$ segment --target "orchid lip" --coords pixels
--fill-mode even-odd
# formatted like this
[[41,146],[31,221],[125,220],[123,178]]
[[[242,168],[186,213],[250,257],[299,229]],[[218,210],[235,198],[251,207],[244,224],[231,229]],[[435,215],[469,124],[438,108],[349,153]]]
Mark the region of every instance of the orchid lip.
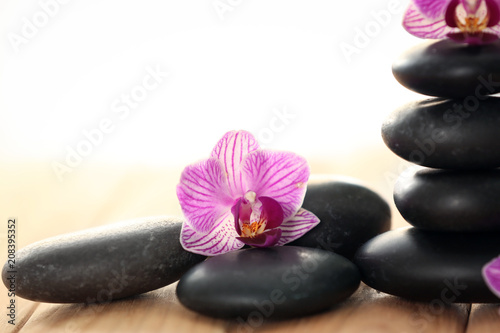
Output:
[[246,244],[255,247],[266,247],[275,246],[279,241],[281,237],[282,231],[278,227],[274,229],[268,230],[253,237],[236,237],[241,241]]
[[[265,196],[257,197],[257,194],[253,191],[247,191],[243,197],[233,206],[232,211],[235,218],[235,228],[240,237],[239,239],[247,243],[245,240],[256,238],[265,233],[267,230],[274,229],[280,226],[283,221],[283,210],[280,204],[273,199]],[[254,243],[270,243],[264,239],[251,241]],[[276,243],[279,239],[279,234],[273,233],[273,237],[278,237],[273,243]]]
[[448,33],[447,37],[457,42],[464,43],[471,45],[480,45],[493,42],[499,39],[499,36],[491,33],[482,32],[482,33],[469,34],[465,33],[459,32],[457,33]]

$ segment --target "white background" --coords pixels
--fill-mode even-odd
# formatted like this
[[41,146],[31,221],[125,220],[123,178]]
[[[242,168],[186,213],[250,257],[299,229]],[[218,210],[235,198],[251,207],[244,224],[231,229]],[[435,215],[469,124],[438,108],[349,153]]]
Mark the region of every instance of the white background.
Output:
[[[65,165],[69,150],[76,150],[86,138],[83,132],[96,129],[104,118],[113,122],[113,130],[85,151],[77,167],[82,169],[93,162],[139,164],[179,167],[206,157],[219,138],[230,129],[245,129],[254,133],[268,148],[293,151],[313,160],[381,147],[380,126],[384,118],[399,105],[423,97],[407,90],[398,84],[391,74],[391,62],[406,49],[421,42],[404,31],[400,23],[408,1],[267,0],[139,1],[12,1],[0,2],[1,71],[0,76],[0,152],[3,164],[36,160],[51,169],[55,162]],[[139,86],[148,73],[146,68],[158,68],[170,74],[127,115],[114,112],[113,103]],[[294,115],[285,122],[276,122],[276,110]],[[348,44],[357,51],[349,55],[341,50]]]

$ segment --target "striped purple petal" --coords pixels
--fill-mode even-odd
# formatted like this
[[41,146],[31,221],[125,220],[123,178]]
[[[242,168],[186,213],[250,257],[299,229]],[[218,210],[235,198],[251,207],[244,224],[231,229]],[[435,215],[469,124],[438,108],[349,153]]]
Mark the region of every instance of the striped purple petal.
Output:
[[281,206],[283,210],[285,220],[289,218],[295,214],[302,204],[306,189],[310,171],[305,159],[295,154],[287,152],[259,151],[251,152],[242,163],[242,167],[247,183],[248,188],[256,193],[258,197],[266,196],[276,200]]
[[276,245],[280,246],[293,241],[299,238],[320,223],[320,221],[318,217],[312,213],[302,208],[301,208],[294,217],[290,219],[285,221],[280,227],[282,231],[281,237]]
[[228,211],[215,222],[213,228],[206,233],[201,233],[194,230],[189,224],[185,223],[183,224],[180,238],[180,243],[186,251],[192,252],[208,256],[212,256],[221,254],[239,249],[243,247],[244,243],[237,239],[238,236],[234,227],[233,215]]
[[229,193],[233,197],[241,197],[245,192],[245,185],[240,166],[246,155],[253,151],[259,149],[259,145],[251,133],[244,131],[232,131],[225,134],[221,140],[217,144],[211,153],[211,157],[219,159],[222,163],[225,172],[227,176]]
[[443,16],[445,12],[448,5],[452,0],[414,0],[413,3],[417,10],[427,17],[433,19],[435,19]]
[[228,188],[227,179],[221,163],[216,159],[212,158],[196,164],[192,165],[185,168],[181,176],[180,182],[177,186],[177,195],[183,212],[189,225],[198,232],[205,233],[214,228],[214,223],[224,214],[230,211],[231,207],[234,203],[234,199],[228,195]]
[[486,284],[493,293],[500,298],[500,256],[485,264],[482,270],[483,279],[485,280]]
[[403,27],[411,34],[417,37],[421,38],[438,39],[446,37],[447,34],[454,30],[454,28],[449,27],[446,23],[444,12],[443,15],[434,17],[428,16],[419,10],[414,3],[411,3],[404,15],[403,22]]

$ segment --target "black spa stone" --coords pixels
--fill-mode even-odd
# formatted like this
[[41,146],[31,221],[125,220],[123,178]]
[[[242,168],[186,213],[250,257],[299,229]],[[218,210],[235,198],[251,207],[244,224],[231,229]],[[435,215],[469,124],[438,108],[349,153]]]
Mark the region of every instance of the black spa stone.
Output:
[[346,299],[358,288],[360,281],[359,271],[355,265],[342,256],[324,250],[300,247],[285,246],[260,249],[256,248],[235,251],[213,257],[189,270],[180,280],[177,287],[177,295],[181,303],[191,310],[214,317],[237,318],[240,323],[261,321],[267,318],[292,318],[322,311]]
[[353,180],[340,177],[336,178],[328,177],[312,179],[309,183],[303,204],[304,208],[314,213],[321,221],[317,226],[300,238],[289,244],[300,246],[317,247],[338,253],[351,260],[356,251],[363,243],[379,234],[389,230],[391,226],[391,212],[388,204],[376,193]]
[[498,303],[499,299],[488,289],[483,280],[481,273],[482,267],[499,254],[500,233],[496,232],[480,233],[450,233],[427,231],[411,227],[387,232],[374,238],[363,245],[356,254],[355,261],[361,272],[363,281],[373,288],[386,293],[413,300],[427,302],[433,302],[436,307],[442,307],[450,303]]
[[473,46],[455,42],[449,39],[426,42],[408,50],[393,63],[392,70],[395,77],[400,84],[415,92],[431,96],[457,98],[469,96],[479,97],[500,92],[500,41],[488,44]]
[[[57,303],[101,303],[146,292],[162,287],[178,280],[184,272],[197,263],[203,261],[205,257],[187,252],[180,246],[179,239],[182,221],[176,218],[164,217],[149,217],[109,225],[55,237],[34,243],[18,251],[16,255],[15,268],[15,280],[16,296],[35,301]],[[5,285],[10,286],[11,269],[8,262],[3,266],[2,277]]]
[[420,169],[413,172],[403,173],[395,184],[394,199],[396,206],[405,220],[416,227],[429,230],[444,231],[500,231],[500,169],[477,171],[459,171],[428,169]]
[[452,169],[483,169],[500,167],[500,97],[491,97],[472,106],[457,100],[446,100],[436,98],[409,103],[401,107],[388,116],[382,126],[382,137],[385,143],[394,153],[402,158],[419,165],[435,168]]

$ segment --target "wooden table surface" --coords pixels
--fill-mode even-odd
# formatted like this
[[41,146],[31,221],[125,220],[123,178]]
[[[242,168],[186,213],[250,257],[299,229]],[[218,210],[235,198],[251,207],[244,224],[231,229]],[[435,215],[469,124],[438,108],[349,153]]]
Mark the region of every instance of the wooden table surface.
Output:
[[[344,302],[323,313],[291,320],[243,323],[210,318],[193,312],[180,305],[175,295],[175,283],[166,287],[131,298],[98,305],[38,303],[16,298],[16,326],[7,323],[6,308],[9,301],[5,287],[0,296],[0,332],[44,333],[49,332],[73,333],[84,332],[239,332],[315,332],[466,332],[471,333],[500,332],[499,304],[458,304],[442,307],[435,303],[417,303],[378,292],[362,284],[355,294]],[[0,233],[2,242],[0,259],[4,262],[6,258],[6,224],[8,218],[15,217],[18,222],[17,236],[19,249],[33,242],[44,238],[95,226],[143,216],[162,215],[181,215],[175,195],[175,188],[181,169],[139,166],[82,165],[62,182],[58,181],[48,163],[34,162],[0,166],[0,209],[3,229]],[[405,164],[384,149],[375,149],[342,157],[327,163],[323,161],[310,161],[312,173],[332,173],[356,177],[391,203],[394,228],[406,225],[392,203],[392,181]]]

